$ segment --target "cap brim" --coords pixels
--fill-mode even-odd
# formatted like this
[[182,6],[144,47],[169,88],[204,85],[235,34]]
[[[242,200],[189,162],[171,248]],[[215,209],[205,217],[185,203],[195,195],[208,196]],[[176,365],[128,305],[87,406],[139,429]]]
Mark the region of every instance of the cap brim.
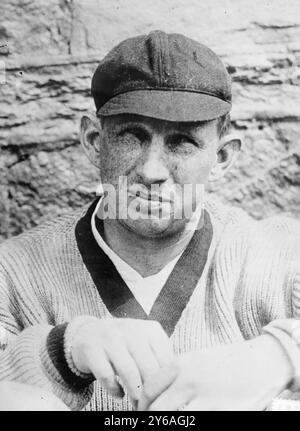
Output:
[[135,90],[120,94],[114,97],[107,102],[99,109],[98,114],[105,116],[129,113],[170,121],[184,122],[195,121],[206,121],[215,119],[229,112],[231,108],[231,103],[223,100],[211,95],[199,93],[182,91],[146,90]]

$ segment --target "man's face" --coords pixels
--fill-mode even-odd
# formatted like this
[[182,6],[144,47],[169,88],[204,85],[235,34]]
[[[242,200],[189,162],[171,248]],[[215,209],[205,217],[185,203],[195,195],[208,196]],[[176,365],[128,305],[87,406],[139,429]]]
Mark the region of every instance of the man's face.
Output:
[[[207,182],[212,167],[216,161],[219,138],[217,128],[217,119],[206,123],[176,123],[135,115],[122,114],[105,118],[102,125],[103,129],[103,137],[100,149],[100,166],[102,183],[113,185],[117,192],[117,209],[119,200],[119,194],[127,193],[127,200],[128,216],[118,220],[122,225],[139,235],[146,237],[160,237],[174,234],[184,229],[188,218],[184,215],[189,212],[186,207],[192,205],[193,211],[203,196],[200,192]],[[126,178],[127,186],[127,192],[120,188],[120,177]],[[169,213],[168,217],[162,216]]]

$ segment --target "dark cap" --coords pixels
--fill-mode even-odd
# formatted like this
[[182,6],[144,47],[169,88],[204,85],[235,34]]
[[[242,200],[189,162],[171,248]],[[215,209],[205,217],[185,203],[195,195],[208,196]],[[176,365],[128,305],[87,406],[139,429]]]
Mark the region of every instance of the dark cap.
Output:
[[149,34],[128,39],[122,42],[108,53],[98,66],[93,76],[91,89],[98,114],[104,116],[126,113],[137,114],[170,121],[202,121],[215,119],[229,112],[231,108],[231,82],[230,77],[225,67],[217,55],[207,47],[180,34],[167,34],[161,31],[154,31]]

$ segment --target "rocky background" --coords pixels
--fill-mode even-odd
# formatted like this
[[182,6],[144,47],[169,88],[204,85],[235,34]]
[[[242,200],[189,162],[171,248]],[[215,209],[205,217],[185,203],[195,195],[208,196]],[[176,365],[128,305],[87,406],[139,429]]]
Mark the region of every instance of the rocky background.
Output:
[[232,114],[233,128],[242,133],[244,146],[236,167],[221,183],[212,185],[212,190],[222,198],[242,207],[257,218],[283,213],[297,217],[300,209],[300,158],[299,154],[300,118],[299,62],[300,56],[300,0],[294,0],[50,0],[1,0],[0,13],[0,240],[19,233],[46,219],[82,205],[94,196],[97,173],[85,158],[78,142],[78,128],[80,116],[87,110],[93,109],[89,88],[91,76],[99,60],[107,51],[124,38],[157,29],[180,32],[207,44],[221,56],[232,76],[233,82],[234,106]]

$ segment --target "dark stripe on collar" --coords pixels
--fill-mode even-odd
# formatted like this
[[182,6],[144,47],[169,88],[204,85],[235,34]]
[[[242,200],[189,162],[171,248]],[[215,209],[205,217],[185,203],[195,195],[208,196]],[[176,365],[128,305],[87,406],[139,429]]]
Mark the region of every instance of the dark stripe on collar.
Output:
[[204,224],[202,228],[196,231],[185,250],[177,262],[161,291],[152,308],[149,317],[150,320],[156,320],[160,322],[166,332],[169,336],[173,333],[174,329],[191,297],[202,274],[207,259],[208,253],[212,238],[212,227],[209,214],[204,210]]
[[[169,337],[173,332],[175,327],[193,292],[203,272],[212,238],[212,227],[209,214],[204,210],[204,226],[200,230],[196,230],[187,247],[177,262],[155,302],[148,317],[145,312],[132,293],[120,275],[112,262],[97,243],[93,235],[91,227],[91,218],[97,204],[98,198],[89,208],[85,216],[79,220],[75,228],[76,241],[83,261],[93,280],[104,303],[111,314],[116,317],[123,317],[159,321]],[[96,226],[103,238],[103,222],[96,217]]]

